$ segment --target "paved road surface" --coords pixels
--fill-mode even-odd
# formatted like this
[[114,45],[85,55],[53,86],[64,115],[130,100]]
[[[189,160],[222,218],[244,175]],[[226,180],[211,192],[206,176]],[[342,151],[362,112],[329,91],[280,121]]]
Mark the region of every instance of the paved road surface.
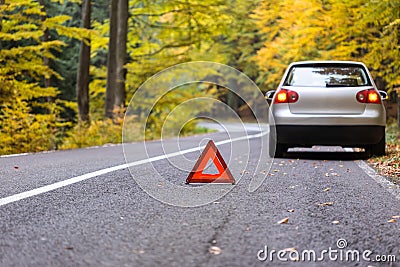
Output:
[[[284,257],[297,256],[293,251],[314,250],[318,258],[323,250],[337,250],[337,256],[349,250],[360,250],[360,259],[364,250],[372,250],[371,259],[378,255],[396,255],[397,263],[386,263],[386,266],[400,266],[400,219],[393,223],[387,222],[394,216],[400,215],[400,199],[398,194],[389,192],[386,185],[377,182],[359,167],[360,154],[340,152],[334,153],[328,152],[289,153],[285,158],[275,159],[267,178],[259,189],[251,194],[248,190],[252,171],[256,168],[262,137],[236,141],[233,146],[239,150],[250,145],[250,153],[230,159],[229,165],[233,172],[244,171],[244,175],[236,186],[223,198],[201,207],[185,208],[168,205],[152,198],[137,185],[127,168],[123,168],[67,185],[29,197],[18,200],[6,198],[34,189],[64,181],[74,177],[125,164],[122,145],[85,149],[24,155],[0,158],[0,266],[249,266],[274,266],[278,264],[300,266],[321,266],[321,262],[304,261],[287,263],[280,263],[275,252],[272,262],[258,260],[266,256],[263,250],[268,246],[268,252],[286,249]],[[132,174],[144,180],[153,175],[151,164],[170,181],[183,186],[188,173],[175,169],[166,158],[149,163],[145,163],[131,168]],[[325,254],[324,265],[329,266],[380,266],[375,262],[359,262],[333,261]],[[181,149],[197,148],[205,136],[199,135],[180,140]],[[150,157],[163,154],[159,141],[147,142]],[[223,156],[229,158],[232,143],[217,145]],[[225,133],[218,132],[207,135],[215,141],[228,139]],[[342,249],[337,248],[338,239],[345,239],[348,245]],[[199,150],[185,155],[195,160],[199,155]],[[139,160],[147,158],[138,152],[130,157]],[[129,152],[134,154],[136,144],[131,144]],[[247,161],[247,155],[249,159],[246,171],[240,169]],[[288,223],[276,224],[284,218],[288,218]],[[237,137],[245,134],[236,131]]]

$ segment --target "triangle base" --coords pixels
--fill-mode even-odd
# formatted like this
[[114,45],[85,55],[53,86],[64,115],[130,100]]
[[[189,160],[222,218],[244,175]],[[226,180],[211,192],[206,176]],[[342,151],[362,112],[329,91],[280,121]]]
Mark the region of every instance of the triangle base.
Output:
[[[186,180],[186,184],[195,183],[207,183],[230,184],[235,184],[235,180],[228,167],[212,140],[210,140],[207,144],[204,150]],[[215,174],[204,174],[203,171],[206,167],[206,165],[210,159],[211,159],[217,168],[219,173]]]

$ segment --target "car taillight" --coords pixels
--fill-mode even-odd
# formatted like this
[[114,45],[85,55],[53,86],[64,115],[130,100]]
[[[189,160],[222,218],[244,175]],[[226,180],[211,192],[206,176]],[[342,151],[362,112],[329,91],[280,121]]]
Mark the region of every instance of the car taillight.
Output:
[[356,96],[357,101],[361,103],[366,103],[381,104],[381,98],[378,92],[377,92],[373,89],[366,89],[368,90],[364,90],[357,93]]
[[297,102],[299,97],[297,93],[297,92],[290,90],[284,89],[280,89],[276,94],[275,100],[274,103],[292,103]]

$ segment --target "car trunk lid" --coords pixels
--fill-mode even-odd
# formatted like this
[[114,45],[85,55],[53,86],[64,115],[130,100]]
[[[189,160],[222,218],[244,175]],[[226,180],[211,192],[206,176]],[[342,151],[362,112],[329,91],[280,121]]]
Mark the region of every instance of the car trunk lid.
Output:
[[367,86],[347,87],[322,87],[290,86],[284,88],[297,92],[299,96],[298,100],[294,103],[289,103],[289,107],[292,114],[330,114],[334,115],[355,114],[363,114],[367,104],[358,102],[356,98],[356,93],[365,89],[369,89],[372,88]]

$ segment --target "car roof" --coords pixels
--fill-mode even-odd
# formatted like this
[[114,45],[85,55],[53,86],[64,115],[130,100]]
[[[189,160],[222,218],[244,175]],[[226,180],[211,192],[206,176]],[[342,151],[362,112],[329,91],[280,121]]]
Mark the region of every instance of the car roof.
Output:
[[338,65],[344,64],[342,65],[358,65],[365,66],[365,64],[361,62],[353,61],[344,61],[330,60],[320,61],[316,60],[314,61],[304,61],[294,62],[290,64],[290,66],[301,65],[325,65],[329,64]]

